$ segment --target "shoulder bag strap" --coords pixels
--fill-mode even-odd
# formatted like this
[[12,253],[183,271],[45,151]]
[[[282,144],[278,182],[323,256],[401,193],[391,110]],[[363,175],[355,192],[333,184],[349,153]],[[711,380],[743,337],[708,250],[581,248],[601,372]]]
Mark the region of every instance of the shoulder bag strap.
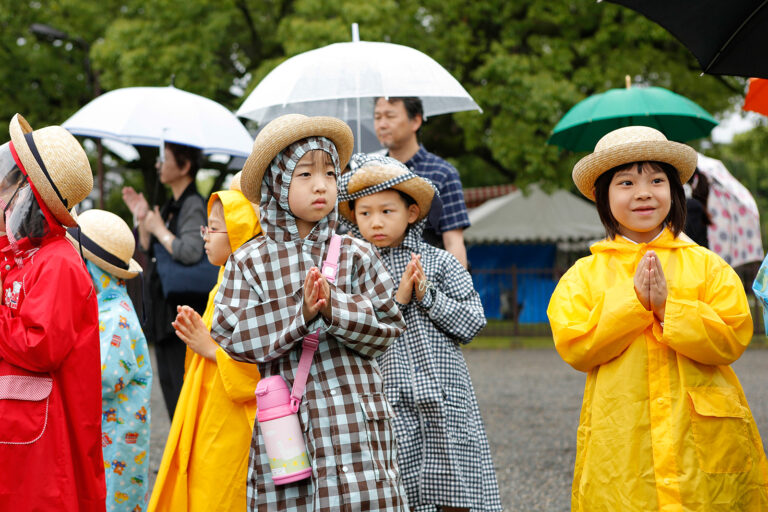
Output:
[[[291,393],[291,408],[294,412],[298,411],[305,389],[314,354],[319,344],[319,336],[320,328],[318,330],[305,336],[302,345],[302,351],[295,377]],[[326,258],[323,263],[321,272],[326,279],[331,283],[335,282],[340,252],[341,236],[333,233],[330,243]]]

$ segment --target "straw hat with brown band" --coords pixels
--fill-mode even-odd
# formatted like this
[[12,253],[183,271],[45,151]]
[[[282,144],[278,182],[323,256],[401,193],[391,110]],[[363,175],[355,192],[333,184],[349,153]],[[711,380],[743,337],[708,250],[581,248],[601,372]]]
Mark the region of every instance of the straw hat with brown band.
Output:
[[79,142],[65,129],[59,126],[49,126],[35,131],[19,113],[11,119],[9,130],[13,146],[26,172],[40,196],[55,218],[65,226],[71,227],[77,225],[70,212],[73,207],[89,195],[93,187],[93,179],[90,164],[86,154]]
[[594,201],[594,187],[596,179],[605,172],[615,167],[633,162],[650,161],[657,161],[670,164],[678,171],[682,183],[687,182],[696,168],[698,156],[694,149],[684,144],[670,141],[658,130],[644,126],[629,126],[612,131],[605,135],[597,142],[594,152],[578,161],[573,170],[572,176],[576,185],[584,196]]
[[82,251],[83,256],[101,269],[119,278],[128,279],[136,277],[142,270],[141,266],[132,258],[135,248],[135,240],[131,229],[119,216],[107,211],[92,209],[74,216],[80,227],[80,234],[77,227],[68,228],[67,236],[77,249]]
[[240,182],[243,194],[253,203],[260,204],[261,196],[261,183],[267,168],[278,153],[293,143],[311,136],[325,137],[331,140],[334,144],[338,153],[341,169],[345,168],[352,153],[354,141],[351,129],[344,121],[331,117],[309,117],[299,114],[288,114],[277,118],[266,125],[258,134],[255,139],[252,151],[244,165]]
[[349,202],[362,197],[386,190],[393,189],[401,191],[416,201],[420,211],[417,222],[426,217],[429,212],[435,193],[435,189],[428,181],[412,172],[402,164],[387,158],[388,162],[374,160],[364,163],[354,171],[349,171],[342,177],[339,200],[339,213],[349,221],[354,222],[354,217]]

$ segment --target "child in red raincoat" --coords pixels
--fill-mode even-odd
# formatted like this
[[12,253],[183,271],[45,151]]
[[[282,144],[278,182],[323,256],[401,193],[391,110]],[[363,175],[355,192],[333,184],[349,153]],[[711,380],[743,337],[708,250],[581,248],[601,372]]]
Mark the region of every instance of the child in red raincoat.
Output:
[[83,260],[65,237],[65,226],[77,225],[69,211],[92,190],[92,174],[87,156],[75,138],[61,127],[53,126],[34,131],[18,113],[10,123],[11,142],[0,146],[0,205],[3,219],[0,226],[0,286],[2,294],[0,302],[0,511],[42,510],[82,512],[105,510],[105,483],[101,444],[101,387],[97,297]]

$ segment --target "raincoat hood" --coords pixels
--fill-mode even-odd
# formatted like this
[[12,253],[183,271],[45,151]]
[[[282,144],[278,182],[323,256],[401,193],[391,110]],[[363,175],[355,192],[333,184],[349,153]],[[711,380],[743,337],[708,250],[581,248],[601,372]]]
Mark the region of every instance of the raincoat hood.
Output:
[[257,213],[252,204],[245,197],[242,192],[235,190],[226,190],[213,193],[208,201],[207,210],[207,214],[210,215],[212,207],[217,198],[223,204],[224,216],[229,242],[232,252],[236,251],[244,243],[262,232]]
[[[288,196],[292,175],[298,161],[308,152],[314,150],[321,150],[330,154],[333,160],[337,181],[340,174],[339,157],[335,146],[330,140],[324,137],[310,137],[296,142],[281,151],[273,160],[264,174],[261,190],[261,224],[264,235],[277,242],[286,242],[300,238],[296,219],[289,207]],[[318,222],[307,237],[311,242],[324,242],[335,232],[338,221],[338,209],[335,205],[333,210],[325,217]]]

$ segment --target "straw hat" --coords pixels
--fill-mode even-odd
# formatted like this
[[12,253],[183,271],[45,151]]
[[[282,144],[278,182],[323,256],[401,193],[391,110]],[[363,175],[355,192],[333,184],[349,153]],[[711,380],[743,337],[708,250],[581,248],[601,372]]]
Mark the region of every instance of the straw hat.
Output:
[[75,226],[76,222],[68,210],[88,196],[93,187],[93,177],[89,161],[81,145],[67,130],[59,126],[50,126],[34,131],[28,123],[19,113],[11,119],[9,130],[12,142],[18,156],[35,188],[43,201],[58,221],[69,227]]
[[[420,211],[417,222],[426,217],[429,212],[435,192],[434,187],[428,182],[403,166],[399,166],[376,163],[371,163],[360,166],[349,179],[346,192],[350,195],[370,189],[368,195],[386,190],[395,189],[405,193],[416,201]],[[338,208],[340,214],[354,223],[353,213],[348,200],[342,201],[340,199]],[[411,174],[411,178],[389,187],[376,187],[391,180],[407,174]]]
[[[128,225],[118,216],[108,211],[92,209],[75,216],[82,232],[79,239],[82,243],[82,250],[84,257],[103,270],[119,278],[128,279],[136,277],[142,270],[141,266],[132,258],[135,248],[135,240],[132,232]],[[75,247],[79,249],[77,230],[68,230],[68,238],[74,243]]]
[[241,170],[233,176],[229,186],[229,190],[234,190],[243,192],[242,191],[241,184],[241,180],[242,170]]
[[344,121],[331,117],[309,117],[299,114],[288,114],[277,118],[266,125],[258,134],[254,142],[253,149],[243,167],[241,179],[242,192],[250,201],[259,204],[261,197],[261,183],[265,172],[267,168],[278,153],[293,143],[305,138],[313,136],[321,136],[330,139],[336,147],[339,157],[339,162],[341,169],[345,168],[352,153],[354,140],[351,129]]
[[678,171],[682,183],[688,181],[697,166],[698,155],[694,149],[684,144],[670,141],[658,130],[644,126],[629,126],[612,131],[605,135],[597,142],[594,152],[578,161],[572,172],[573,180],[583,195],[594,201],[594,185],[597,178],[605,172],[617,166],[634,162],[647,161],[657,161],[670,164]]

